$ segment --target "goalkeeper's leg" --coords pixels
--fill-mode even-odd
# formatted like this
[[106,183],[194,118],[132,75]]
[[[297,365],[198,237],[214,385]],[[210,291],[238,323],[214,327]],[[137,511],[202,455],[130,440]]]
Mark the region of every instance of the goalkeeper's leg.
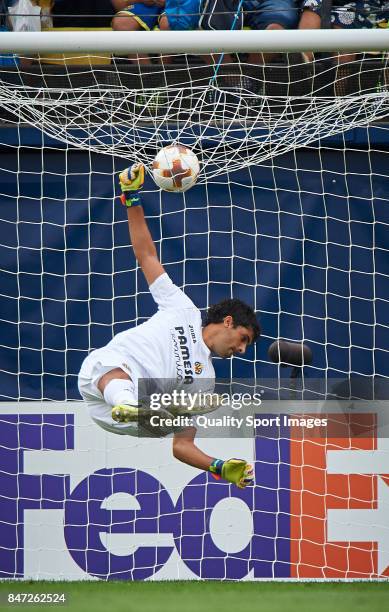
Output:
[[140,405],[136,400],[134,386],[130,377],[125,371],[120,368],[116,368],[111,370],[102,376],[97,383],[97,387],[103,396],[106,403],[112,407],[111,415],[113,420],[118,423],[129,423],[133,422],[137,423],[140,417],[145,416],[146,412],[145,408]]
[[119,356],[103,349],[99,349],[90,354],[82,364],[78,379],[78,385],[80,393],[86,403],[90,417],[103,428],[114,433],[133,435],[139,435],[138,419],[144,409],[143,406],[139,406],[137,399],[137,391],[129,373],[124,370],[125,366]]

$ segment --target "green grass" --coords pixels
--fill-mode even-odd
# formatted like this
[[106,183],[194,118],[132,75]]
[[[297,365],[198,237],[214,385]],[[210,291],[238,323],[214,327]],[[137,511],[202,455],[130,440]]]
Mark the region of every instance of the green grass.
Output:
[[[230,582],[85,582],[8,582],[0,582],[0,606],[2,610],[19,609],[30,609],[35,612],[55,609],[74,612],[198,612],[218,611],[251,612],[257,611],[270,612],[354,612],[362,611],[377,612],[387,609],[389,598],[389,582],[373,583],[324,583]],[[67,599],[67,605],[41,605],[37,604],[11,605],[6,603],[9,592],[41,593],[48,592],[65,592]]]

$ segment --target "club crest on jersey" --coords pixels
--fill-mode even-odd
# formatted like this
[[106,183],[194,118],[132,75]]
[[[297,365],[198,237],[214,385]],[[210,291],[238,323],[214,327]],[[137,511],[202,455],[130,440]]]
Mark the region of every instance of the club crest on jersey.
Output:
[[202,373],[204,365],[200,362],[196,361],[194,365],[194,370],[196,375],[200,375]]

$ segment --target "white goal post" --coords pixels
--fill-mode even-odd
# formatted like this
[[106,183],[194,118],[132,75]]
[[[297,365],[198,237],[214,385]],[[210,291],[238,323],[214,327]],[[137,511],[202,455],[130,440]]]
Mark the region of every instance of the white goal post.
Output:
[[12,32],[0,33],[0,52],[26,53],[71,52],[97,53],[102,52],[125,53],[143,52],[148,53],[203,53],[262,52],[337,51],[341,52],[386,51],[389,47],[389,35],[385,29],[364,29],[360,30],[314,30],[252,31],[156,31],[150,32],[142,31],[132,32],[130,37],[127,32],[99,32],[97,37],[96,32]]

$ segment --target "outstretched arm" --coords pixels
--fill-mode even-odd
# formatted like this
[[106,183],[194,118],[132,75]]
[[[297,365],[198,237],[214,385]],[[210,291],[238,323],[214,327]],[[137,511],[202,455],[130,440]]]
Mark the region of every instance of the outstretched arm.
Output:
[[127,209],[128,220],[130,237],[135,256],[145,276],[148,285],[150,285],[165,271],[158,258],[157,251],[146,222],[142,205]]
[[197,447],[194,443],[196,432],[196,427],[191,427],[175,434],[173,440],[173,454],[175,458],[193,467],[204,470],[208,470],[213,460],[213,458],[207,455]]
[[158,258],[157,251],[145,219],[143,208],[141,205],[139,191],[143,187],[144,173],[144,167],[140,164],[136,164],[119,175],[122,192],[121,202],[127,207],[127,213],[130,237],[135,256],[144,274],[148,284],[150,285],[165,271]]
[[241,488],[252,485],[254,481],[254,474],[253,467],[243,459],[230,459],[225,461],[213,458],[207,455],[194,444],[194,440],[196,433],[196,427],[190,427],[181,432],[175,434],[173,441],[173,454],[175,458],[187,464],[202,470],[211,472],[217,480],[221,478],[230,482]]

